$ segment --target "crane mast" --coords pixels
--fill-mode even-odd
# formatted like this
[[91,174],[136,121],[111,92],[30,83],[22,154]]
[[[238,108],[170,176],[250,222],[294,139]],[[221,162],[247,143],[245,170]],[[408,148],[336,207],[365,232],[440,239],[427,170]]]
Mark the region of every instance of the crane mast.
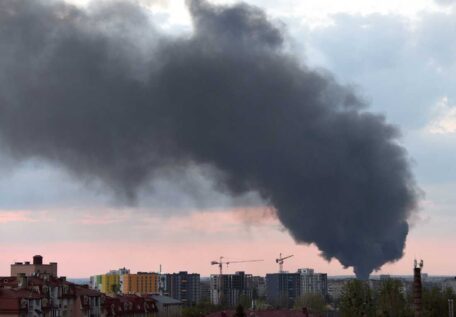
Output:
[[288,259],[294,256],[295,255],[291,255],[284,257],[283,258],[281,252],[279,255],[279,258],[276,259],[276,263],[280,264],[279,265],[279,273],[283,273],[284,272],[283,269],[284,260]]
[[264,260],[248,260],[232,261],[222,260],[225,258],[222,256],[220,256],[218,261],[211,261],[211,265],[217,265],[219,268],[219,281],[217,284],[219,299],[219,304],[222,304],[223,296],[223,286],[222,288],[223,280],[223,268],[224,264],[227,268],[230,264],[240,263],[255,262],[259,262]]

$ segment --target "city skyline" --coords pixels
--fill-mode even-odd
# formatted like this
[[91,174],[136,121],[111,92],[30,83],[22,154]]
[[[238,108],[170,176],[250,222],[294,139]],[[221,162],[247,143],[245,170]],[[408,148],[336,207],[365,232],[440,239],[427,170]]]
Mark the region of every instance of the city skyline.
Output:
[[[295,272],[298,268],[309,267],[329,275],[353,275],[353,267],[346,268],[335,258],[328,262],[320,256],[321,251],[314,245],[297,245],[286,228],[278,219],[274,207],[253,190],[230,195],[213,169],[193,161],[190,167],[162,171],[138,190],[136,200],[117,187],[109,188],[103,184],[104,174],[94,180],[68,169],[60,162],[33,155],[16,161],[23,151],[11,154],[11,146],[0,147],[0,237],[0,255],[0,275],[8,276],[9,265],[15,261],[25,261],[32,254],[42,254],[47,260],[60,262],[59,275],[80,278],[126,266],[133,271],[158,271],[161,264],[165,272],[189,271],[206,276],[218,273],[218,268],[209,264],[221,256],[235,260],[263,259],[263,262],[229,266],[229,272],[242,271],[257,275],[276,272],[279,268],[274,261],[280,253],[295,255],[284,264],[286,271]],[[369,112],[379,113],[400,130],[401,136],[395,142],[405,147],[418,188],[417,207],[405,214],[409,230],[402,259],[386,264],[376,274],[409,275],[415,258],[425,260],[423,272],[433,275],[454,275],[455,256],[451,252],[455,244],[456,177],[454,145],[456,141],[456,74],[456,55],[451,33],[456,29],[456,6],[453,2],[424,0],[416,1],[384,1],[380,4],[375,1],[349,1],[342,5],[336,1],[308,1],[304,4],[294,0],[272,1],[252,0],[247,2],[264,10],[273,23],[283,27],[286,40],[286,51],[311,68],[330,72],[340,84],[353,86]],[[127,3],[139,3],[154,21],[159,21],[160,31],[173,36],[191,34],[192,28],[188,10],[182,1],[169,1],[155,3],[144,1]],[[84,8],[91,8],[85,0],[68,1]],[[364,232],[369,233],[377,224],[366,222]],[[331,235],[335,228],[320,228],[320,233]],[[213,4],[231,4],[235,1],[208,1]],[[139,45],[137,59],[141,57],[145,48]],[[135,68],[140,80],[142,72]],[[396,252],[388,260],[399,257]],[[142,32],[140,39],[148,38]]]
[[[58,243],[50,246],[47,250],[41,247],[20,248],[21,256],[10,259],[4,258],[0,260],[0,275],[8,275],[10,264],[16,261],[22,262],[27,260],[31,254],[45,254],[45,258],[51,261],[58,260],[60,264],[59,275],[75,278],[87,278],[91,275],[127,266],[133,272],[158,272],[161,264],[163,272],[174,272],[185,271],[198,273],[205,277],[218,273],[218,266],[210,265],[211,261],[216,260],[223,255],[226,259],[239,260],[264,259],[262,262],[231,264],[228,269],[224,268],[224,272],[229,273],[240,271],[255,275],[262,275],[278,272],[279,267],[275,260],[279,255],[273,248],[285,254],[285,249],[278,249],[282,246],[287,248],[287,254],[295,255],[284,263],[284,271],[295,272],[301,268],[313,268],[317,271],[327,273],[331,276],[344,275],[354,275],[350,268],[345,269],[341,268],[339,263],[329,263],[320,257],[318,249],[314,246],[296,246],[287,234],[277,231],[274,237],[274,243],[269,243],[269,247],[258,248],[258,241],[267,233],[271,238],[271,233],[263,231],[256,234],[253,242],[245,242],[249,235],[244,236],[235,243],[229,240],[223,243],[215,242],[210,244],[186,245],[179,241],[175,243],[172,248],[157,251],[154,245],[144,246],[140,243],[136,243],[133,249],[129,243],[112,245],[109,241],[93,246],[88,242],[77,244]],[[406,255],[399,262],[385,265],[383,269],[372,274],[409,275],[415,258],[425,260],[424,272],[433,275],[450,276],[454,275],[451,261],[434,257],[427,258],[413,255],[414,251],[426,250],[429,255],[436,251],[431,241],[422,241],[406,250]],[[13,248],[9,250],[3,247],[5,254],[18,253]],[[73,250],[84,250],[84,258]],[[224,255],[216,252],[222,248],[227,251]],[[184,259],[193,259],[197,255],[199,259],[189,262]],[[438,267],[445,267],[447,271],[439,271]]]

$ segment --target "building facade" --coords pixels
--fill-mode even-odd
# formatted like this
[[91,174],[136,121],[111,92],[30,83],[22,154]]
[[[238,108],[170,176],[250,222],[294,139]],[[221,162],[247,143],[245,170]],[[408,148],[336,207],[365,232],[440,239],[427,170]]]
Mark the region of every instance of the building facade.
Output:
[[328,291],[327,273],[315,273],[313,269],[306,268],[304,269],[299,269],[298,272],[300,275],[300,295],[303,296],[307,294],[318,294],[326,298]]
[[31,264],[29,261],[23,262],[17,262],[11,265],[11,271],[10,276],[16,276],[19,274],[24,274],[27,276],[32,276],[40,273],[44,274],[48,274],[52,276],[57,277],[57,262],[51,262],[48,264],[43,264],[43,257],[40,255],[36,255],[33,257],[33,261]]
[[211,301],[211,282],[210,278],[203,278],[205,279],[200,279],[200,302],[206,303],[210,303]]
[[123,276],[129,274],[130,270],[124,267],[117,270],[112,270],[105,274],[99,275],[95,275],[90,277],[89,285],[91,289],[100,291],[106,294],[118,294],[122,292],[123,286]]
[[185,271],[178,272],[180,273],[165,274],[164,282],[164,288],[163,292],[164,294],[182,302],[186,306],[193,306],[201,302],[201,292],[200,275],[195,273],[189,273]]
[[121,292],[124,294],[143,294],[158,293],[159,289],[159,281],[160,275],[157,273],[153,273],[139,272],[136,274],[126,274],[122,275],[122,285]]
[[330,279],[328,282],[328,295],[333,301],[337,301],[341,298],[342,292],[345,286],[351,279]]
[[252,282],[253,295],[253,299],[258,299],[267,297],[266,296],[266,281],[265,277],[261,276],[253,276],[252,279],[251,284]]
[[121,288],[120,279],[120,275],[118,274],[109,273],[107,274],[102,275],[101,282],[101,286],[100,290],[102,293],[109,294],[114,294],[119,293]]
[[300,289],[301,285],[300,280],[300,273],[289,273],[283,272],[281,273],[266,274],[266,298],[269,304],[280,307],[287,307],[292,308],[296,300],[300,295]]
[[82,317],[96,317],[101,316],[101,293],[83,286],[77,285],[66,281],[64,277],[58,278],[45,273],[38,273],[33,276],[28,276],[21,274],[15,277],[0,277],[0,316],[43,317],[67,316]]
[[182,317],[182,311],[183,303],[178,300],[168,296],[158,295],[149,295],[146,297],[153,300],[157,308],[158,313],[156,317]]
[[90,288],[96,290],[100,291],[102,286],[102,279],[103,275],[96,275],[94,276],[90,276],[89,284]]
[[211,275],[210,287],[211,299],[211,303],[215,305],[225,305],[233,308],[242,302],[245,304],[251,302],[253,293],[252,284],[252,275],[251,275],[241,271],[234,274]]

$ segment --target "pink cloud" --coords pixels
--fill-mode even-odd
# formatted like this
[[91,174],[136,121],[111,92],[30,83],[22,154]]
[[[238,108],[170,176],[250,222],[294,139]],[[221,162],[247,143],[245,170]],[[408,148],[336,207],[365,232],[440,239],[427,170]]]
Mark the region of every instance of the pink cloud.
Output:
[[239,230],[245,231],[247,226],[278,226],[279,223],[272,209],[265,207],[253,207],[249,208],[238,208],[230,210],[207,210],[203,212],[194,212],[187,214],[168,217],[152,215],[147,215],[143,217],[138,225],[147,228],[158,226],[163,228],[167,228],[167,233],[181,233],[186,232],[204,234],[210,234],[214,235],[223,233],[226,234],[239,232]]
[[[3,223],[15,221],[24,221],[25,227],[23,235],[30,235],[27,243],[12,242],[0,244],[0,275],[9,275],[9,266],[12,262],[30,260],[34,254],[43,254],[46,262],[55,261],[59,263],[59,271],[61,275],[76,277],[85,277],[121,267],[127,267],[134,271],[157,271],[161,263],[166,272],[185,270],[196,272],[206,276],[217,272],[218,268],[209,264],[220,256],[233,260],[263,259],[263,262],[234,264],[228,268],[228,272],[243,270],[250,273],[263,275],[269,272],[276,272],[278,268],[275,259],[279,254],[295,254],[285,264],[284,269],[292,272],[303,267],[311,267],[331,275],[345,275],[352,274],[352,269],[344,269],[336,259],[328,262],[319,256],[320,252],[315,245],[297,245],[286,231],[281,230],[278,220],[272,215],[264,214],[264,208],[254,208],[247,210],[216,210],[170,217],[166,217],[141,213],[125,213],[101,212],[94,216],[87,214],[78,222],[59,223],[59,226],[72,226],[57,232],[53,240],[46,242],[39,242],[33,239],[35,223],[31,223],[35,218],[27,212],[4,213]],[[425,259],[425,271],[431,274],[454,274],[455,257],[452,253],[454,242],[454,236],[441,236],[430,239],[412,231],[409,236],[403,259],[394,263],[387,264],[377,273],[394,274],[411,274],[414,257]],[[98,224],[97,231],[114,230],[115,235],[102,240],[92,239],[88,241],[67,240],[63,243],[58,234],[64,232],[67,237],[70,231],[89,230],[87,225]],[[245,215],[253,215],[251,219],[246,220]],[[54,227],[49,227],[49,232],[53,233]]]
[[32,213],[27,211],[0,211],[0,224],[3,224],[15,222],[35,222],[39,220],[33,217],[32,218]]
[[0,210],[0,225],[4,224],[21,223],[26,226],[27,225],[33,226],[35,224],[39,223],[43,223],[43,224],[56,221],[55,215],[47,211],[39,210],[41,211],[12,210],[14,211],[6,210]]
[[[296,245],[286,234],[273,233],[263,239],[252,239],[248,241],[228,241],[222,242],[209,240],[203,243],[194,243],[183,241],[153,243],[111,242],[91,243],[87,242],[51,243],[39,246],[26,245],[18,246],[0,246],[0,251],[3,255],[0,261],[0,275],[8,274],[10,264],[16,260],[24,261],[38,253],[44,255],[46,261],[57,261],[59,265],[59,271],[61,275],[76,277],[84,277],[105,272],[109,270],[125,266],[134,271],[157,271],[161,263],[165,272],[172,272],[182,270],[197,272],[203,275],[216,274],[219,268],[210,265],[210,261],[217,260],[220,255],[232,260],[264,259],[262,262],[233,264],[226,271],[231,273],[242,269],[250,273],[263,275],[270,272],[276,272],[278,268],[275,259],[280,252],[284,254],[295,254],[284,265],[284,269],[292,272],[303,267],[312,267],[321,272],[326,272],[331,275],[347,275],[352,274],[352,270],[343,268],[337,260],[328,262],[320,257],[318,249],[312,245],[308,246]],[[448,242],[442,245],[442,241],[426,241],[416,240],[408,244],[404,258],[396,263],[388,264],[378,273],[395,274],[411,274],[412,266],[415,255],[425,260],[425,272],[432,274],[453,274],[454,258],[449,251],[453,243]],[[442,248],[435,248],[438,244]]]
[[129,214],[125,213],[113,212],[98,212],[96,213],[86,214],[82,214],[79,218],[75,220],[75,223],[86,225],[105,225],[124,222],[129,218]]

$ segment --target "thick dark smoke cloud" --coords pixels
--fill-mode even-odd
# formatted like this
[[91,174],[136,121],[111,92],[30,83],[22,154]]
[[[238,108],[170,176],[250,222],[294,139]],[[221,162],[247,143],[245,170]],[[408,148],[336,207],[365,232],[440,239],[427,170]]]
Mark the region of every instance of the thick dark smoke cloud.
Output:
[[285,52],[283,32],[271,23],[260,9],[243,4],[228,7],[214,6],[202,0],[188,1],[194,25],[194,33],[177,38],[158,33],[146,13],[136,6],[121,2],[99,5],[85,11],[57,2],[42,2],[34,0],[5,0],[0,3],[0,141],[11,156],[19,160],[38,158],[54,162],[84,179],[100,181],[130,201],[134,201],[138,189],[162,170],[194,164],[210,167],[220,187],[234,197],[249,191],[256,191],[277,210],[278,218],[298,243],[315,243],[326,259],[337,258],[344,266],[352,266],[359,277],[365,278],[373,270],[402,256],[408,229],[407,219],[415,208],[416,190],[405,150],[398,143],[398,131],[381,116],[365,111],[363,103],[351,89],[339,85],[327,74],[308,69]]

